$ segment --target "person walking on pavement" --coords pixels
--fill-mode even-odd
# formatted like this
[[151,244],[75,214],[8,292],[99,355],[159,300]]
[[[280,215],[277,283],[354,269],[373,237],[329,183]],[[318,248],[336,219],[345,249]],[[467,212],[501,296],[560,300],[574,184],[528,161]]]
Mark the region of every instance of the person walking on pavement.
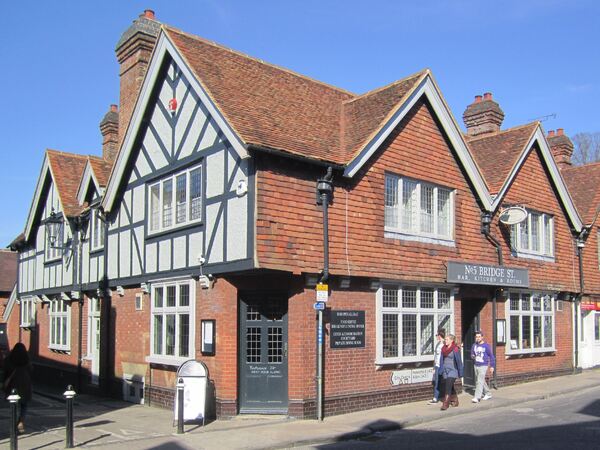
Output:
[[438,403],[440,398],[442,398],[443,394],[442,387],[443,389],[443,383],[441,367],[442,354],[441,352],[444,345],[445,333],[445,329],[439,329],[436,335],[437,340],[434,351],[434,362],[432,382],[433,386],[433,399],[428,402],[429,405],[436,404]]
[[491,375],[493,375],[495,368],[495,359],[490,345],[486,343],[482,331],[476,331],[475,336],[475,342],[472,346],[471,351],[471,356],[474,362],[476,381],[475,393],[472,402],[475,403],[479,403],[481,399],[488,400],[492,398],[491,392],[486,381],[486,376],[489,369]]
[[20,398],[19,404],[20,410],[17,428],[19,433],[25,433],[24,421],[27,413],[28,404],[32,397],[32,368],[26,347],[21,343],[16,343],[5,361],[5,379],[3,387],[6,396],[10,395],[11,391],[15,388]]
[[463,365],[460,353],[460,349],[455,342],[455,336],[450,334],[445,337],[445,344],[442,348],[442,356],[441,367],[443,380],[444,394],[441,410],[447,410],[450,405],[457,407],[459,403],[454,384],[456,379],[463,376]]

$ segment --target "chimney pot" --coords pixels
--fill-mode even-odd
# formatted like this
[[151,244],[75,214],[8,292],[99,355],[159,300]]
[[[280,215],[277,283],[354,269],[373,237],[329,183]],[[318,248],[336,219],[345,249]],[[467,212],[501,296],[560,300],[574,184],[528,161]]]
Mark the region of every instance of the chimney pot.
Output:
[[488,92],[484,93],[484,100],[492,100],[492,94],[491,92]]
[[482,101],[482,95],[476,95],[475,98],[474,103],[478,103]]
[[556,131],[557,136],[562,136],[564,133],[564,129],[562,128],[558,128]]
[[549,130],[548,135],[549,139],[550,138],[555,136],[555,131],[553,130]]
[[118,106],[115,104],[111,104],[110,107],[110,111],[114,112],[118,112]]
[[155,13],[154,11],[150,9],[145,9],[147,10],[144,10],[143,16],[149,19],[154,20],[155,18]]

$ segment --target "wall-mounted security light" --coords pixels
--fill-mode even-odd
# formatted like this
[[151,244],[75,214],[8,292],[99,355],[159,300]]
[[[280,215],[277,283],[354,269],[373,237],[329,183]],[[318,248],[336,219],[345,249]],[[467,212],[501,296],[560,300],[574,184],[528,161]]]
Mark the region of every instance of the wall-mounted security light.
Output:
[[123,295],[124,297],[125,292],[123,287],[121,286],[117,286],[116,289],[117,294],[122,297]]

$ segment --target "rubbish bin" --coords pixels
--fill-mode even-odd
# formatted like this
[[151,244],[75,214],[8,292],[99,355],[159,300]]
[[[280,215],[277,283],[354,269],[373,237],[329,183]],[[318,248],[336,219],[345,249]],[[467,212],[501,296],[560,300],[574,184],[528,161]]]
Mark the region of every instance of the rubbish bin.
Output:
[[[207,411],[208,373],[208,368],[204,363],[194,360],[188,360],[181,365],[178,370],[176,380],[182,379],[184,383],[184,412],[183,410],[184,423],[201,423],[204,425]],[[178,400],[176,393],[175,398],[174,421],[177,422]]]

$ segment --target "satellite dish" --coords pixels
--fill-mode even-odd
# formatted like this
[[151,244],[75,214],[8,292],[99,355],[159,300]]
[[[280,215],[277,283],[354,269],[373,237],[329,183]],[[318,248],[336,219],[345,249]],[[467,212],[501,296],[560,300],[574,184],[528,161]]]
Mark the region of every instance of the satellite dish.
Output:
[[518,206],[514,206],[502,210],[499,216],[499,221],[506,225],[514,225],[526,220],[528,214],[526,210],[522,207]]

